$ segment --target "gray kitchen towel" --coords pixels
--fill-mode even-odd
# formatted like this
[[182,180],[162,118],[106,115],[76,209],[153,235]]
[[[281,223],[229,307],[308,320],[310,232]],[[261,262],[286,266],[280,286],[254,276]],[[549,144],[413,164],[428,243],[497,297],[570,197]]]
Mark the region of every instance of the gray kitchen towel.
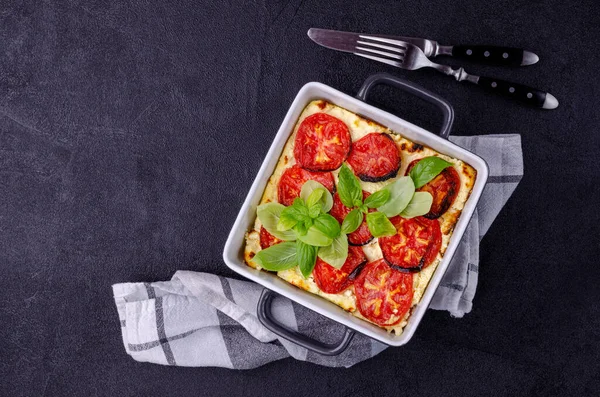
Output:
[[[337,356],[329,357],[310,352],[270,332],[256,318],[256,306],[263,287],[255,283],[227,278],[211,274],[178,270],[170,281],[150,283],[123,283],[113,285],[113,292],[121,324],[122,336],[126,352],[138,361],[181,366],[208,366],[241,369],[254,368],[273,361],[288,357],[332,367],[348,367],[374,356],[385,349],[385,345],[362,335],[356,335],[345,352]],[[450,137],[453,142],[483,157],[490,167],[490,176],[475,213],[468,227],[430,306],[433,310],[448,310],[453,317],[461,317],[471,310],[478,279],[479,255],[479,242],[524,175],[520,135],[489,135],[471,137]],[[326,342],[338,340],[343,330],[342,326],[284,298],[275,300],[273,313],[281,322],[301,332]]]

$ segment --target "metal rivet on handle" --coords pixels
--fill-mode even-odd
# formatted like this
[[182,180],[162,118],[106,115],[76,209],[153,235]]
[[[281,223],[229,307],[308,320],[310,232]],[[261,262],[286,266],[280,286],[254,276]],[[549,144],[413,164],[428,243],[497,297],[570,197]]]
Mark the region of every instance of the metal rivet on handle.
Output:
[[515,88],[514,87],[510,87],[509,90],[510,93],[514,93],[515,92]]
[[503,57],[504,59],[508,58],[509,54],[505,52],[504,54],[503,52]]
[[466,54],[468,55],[472,55],[472,50],[471,49],[467,49]]
[[533,95],[531,94],[533,93],[527,93],[527,98],[531,99]]
[[485,51],[484,54],[485,57],[489,57],[490,56],[490,52],[489,51]]
[[492,82],[491,85],[494,89],[495,88],[497,87],[497,83],[496,82]]

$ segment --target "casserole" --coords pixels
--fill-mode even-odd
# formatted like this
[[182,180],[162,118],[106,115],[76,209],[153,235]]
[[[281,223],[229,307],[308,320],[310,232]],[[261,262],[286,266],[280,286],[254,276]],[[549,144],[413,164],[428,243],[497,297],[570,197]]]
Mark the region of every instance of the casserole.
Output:
[[[423,293],[444,254],[451,236],[476,179],[475,170],[467,164],[409,140],[394,131],[323,100],[316,100],[309,103],[302,113],[280,156],[278,164],[270,178],[257,209],[257,217],[253,231],[248,231],[244,256],[248,266],[276,272],[279,277],[301,289],[308,291],[334,303],[356,316],[400,335],[412,308],[420,302]],[[435,177],[432,172],[427,176],[434,179],[417,189],[420,178],[415,171],[411,177],[409,172],[417,163],[424,164],[438,162],[444,169]],[[365,208],[361,206],[371,198],[395,190],[394,186],[404,186],[407,192]],[[322,185],[321,196],[325,198],[310,215],[307,191]],[[419,203],[406,212],[400,209],[406,202],[403,197]],[[301,235],[304,224],[310,224],[311,236]],[[305,247],[306,242],[323,244],[317,248]],[[346,226],[344,233],[336,234],[338,224]],[[331,234],[315,239],[314,234],[318,231]],[[305,254],[301,259],[298,255],[299,247]],[[312,171],[306,167],[318,168],[323,171]],[[328,247],[327,237],[333,240]],[[317,258],[312,266],[315,250]],[[409,188],[415,185],[415,194]],[[278,230],[289,226],[288,231]],[[421,165],[420,170],[429,168]]]
[[[355,330],[391,346],[401,346],[410,340],[427,308],[472,215],[488,177],[488,167],[483,159],[445,140],[450,132],[453,120],[453,111],[449,104],[439,97],[417,86],[389,75],[382,74],[373,76],[366,80],[359,92],[356,99],[320,83],[308,83],[298,93],[280,128],[235,222],[225,246],[224,260],[231,269],[252,280],[348,327],[344,336],[338,344],[328,345],[310,339],[278,323],[271,315],[270,306],[274,294],[266,290],[260,300],[258,310],[259,318],[265,326],[274,332],[303,346],[323,354],[338,354],[347,346]],[[428,284],[419,303],[414,307],[403,331],[400,335],[387,332],[383,329],[352,316],[339,307],[316,296],[305,292],[287,283],[275,275],[248,267],[244,262],[244,253],[245,233],[253,228],[257,206],[270,177],[275,169],[282,151],[302,111],[312,100],[324,100],[382,125],[416,143],[427,146],[438,152],[470,164],[478,174],[470,195],[465,204],[443,256]],[[444,114],[443,126],[439,137],[389,113],[383,111],[365,103],[368,93],[373,86],[382,83],[387,84],[407,91],[437,105]]]

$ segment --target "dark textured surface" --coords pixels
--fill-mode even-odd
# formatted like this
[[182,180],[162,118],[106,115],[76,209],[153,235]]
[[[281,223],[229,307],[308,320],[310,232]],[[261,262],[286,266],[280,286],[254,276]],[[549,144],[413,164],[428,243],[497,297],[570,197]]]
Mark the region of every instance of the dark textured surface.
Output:
[[[3,1],[0,5],[0,230],[0,395],[260,395],[264,394],[331,395],[600,395],[599,188],[600,167],[598,51],[590,52],[600,37],[600,8],[597,2],[469,1],[364,2],[324,1],[255,2],[141,1]],[[456,107],[456,134],[522,133],[526,176],[482,243],[479,288],[472,313],[457,321],[442,312],[429,312],[412,342],[407,347],[391,349],[348,370],[323,368],[287,359],[247,372],[202,368],[171,368],[134,362],[124,352],[110,287],[114,282],[166,280],[179,268],[233,275],[221,261],[221,252],[229,229],[275,133],[297,90],[307,81],[320,81],[352,94],[366,77],[382,70],[408,77],[448,99]],[[525,108],[457,83],[432,71],[407,72],[315,46],[305,35],[310,26],[380,33],[429,36],[447,42],[520,46],[536,51],[542,62],[522,70],[471,66],[470,71],[530,84],[553,93],[561,103],[556,111],[546,112]],[[437,125],[432,109],[390,89],[380,88],[373,100],[430,129]]]

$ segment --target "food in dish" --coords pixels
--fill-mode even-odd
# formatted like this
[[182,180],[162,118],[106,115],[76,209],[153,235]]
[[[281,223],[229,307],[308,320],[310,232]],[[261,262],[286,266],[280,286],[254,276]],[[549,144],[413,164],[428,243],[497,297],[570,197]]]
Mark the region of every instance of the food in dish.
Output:
[[354,315],[400,335],[412,308],[419,302],[448,245],[452,231],[471,192],[477,173],[470,165],[402,137],[401,131],[394,131],[326,101],[317,100],[308,104],[300,116],[263,193],[254,227],[246,236],[245,262],[253,268],[277,271],[278,276],[298,287],[318,295],[340,306]]

